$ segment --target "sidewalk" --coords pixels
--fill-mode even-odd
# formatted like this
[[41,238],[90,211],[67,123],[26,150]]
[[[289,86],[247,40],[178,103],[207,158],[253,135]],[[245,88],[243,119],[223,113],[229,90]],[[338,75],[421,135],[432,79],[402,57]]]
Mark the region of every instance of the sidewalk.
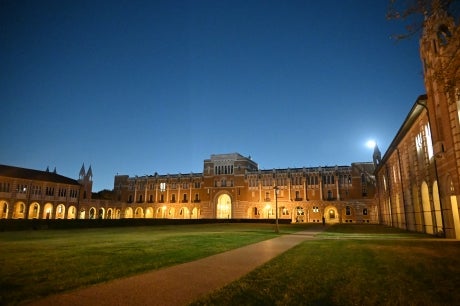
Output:
[[125,306],[144,305],[186,305],[199,298],[234,281],[301,242],[311,238],[324,229],[319,227],[315,229],[282,236],[215,255],[195,261],[174,266],[130,277],[119,279],[85,288],[49,297],[26,304],[32,306],[58,306],[62,305],[109,306],[121,305]]

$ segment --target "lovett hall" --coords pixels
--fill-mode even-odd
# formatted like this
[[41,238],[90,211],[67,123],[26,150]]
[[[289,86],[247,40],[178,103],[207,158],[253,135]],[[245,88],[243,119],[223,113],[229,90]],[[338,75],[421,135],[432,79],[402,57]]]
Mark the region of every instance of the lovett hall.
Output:
[[92,168],[81,167],[78,179],[72,179],[48,170],[43,171],[4,165],[0,165],[0,219],[110,219],[131,218],[186,219],[274,219],[276,215],[287,222],[375,223],[460,240],[460,28],[451,16],[433,1],[433,11],[425,16],[420,44],[421,63],[423,68],[426,93],[414,93],[415,103],[386,151],[382,155],[376,145],[372,162],[358,162],[347,165],[260,170],[256,161],[237,153],[215,154],[204,160],[201,173],[177,174],[153,174],[141,176],[116,175],[110,196],[103,199],[94,197],[92,193]]

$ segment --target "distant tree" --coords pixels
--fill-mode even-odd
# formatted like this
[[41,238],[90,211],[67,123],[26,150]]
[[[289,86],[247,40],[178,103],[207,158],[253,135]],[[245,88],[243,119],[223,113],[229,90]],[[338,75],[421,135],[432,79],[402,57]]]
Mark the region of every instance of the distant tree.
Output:
[[[444,91],[451,96],[458,95],[458,84],[460,80],[460,30],[459,26],[460,18],[460,0],[389,0],[389,5],[387,13],[387,19],[402,21],[405,25],[405,31],[402,33],[394,34],[393,38],[399,41],[418,34],[421,37],[429,31],[437,31],[438,38],[443,49],[437,54],[438,60],[434,66],[432,61],[427,61],[423,57],[425,72],[425,81],[438,83],[444,87]],[[452,29],[448,29],[447,27],[434,29],[430,28],[430,16],[439,16],[436,14],[441,14],[444,12],[453,19],[454,24]]]
[[460,0],[389,0],[389,7],[386,16],[388,20],[399,20],[405,23],[405,32],[394,34],[393,37],[398,40],[404,39],[421,33],[426,17],[432,15],[437,9],[441,8],[453,16],[456,22],[458,23],[460,14]]

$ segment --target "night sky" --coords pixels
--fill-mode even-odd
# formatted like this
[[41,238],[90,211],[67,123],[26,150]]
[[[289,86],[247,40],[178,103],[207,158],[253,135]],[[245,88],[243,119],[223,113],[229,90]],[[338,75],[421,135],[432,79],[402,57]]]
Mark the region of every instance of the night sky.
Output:
[[209,1],[55,0],[0,0],[0,82],[1,136],[0,163],[41,170],[56,168],[58,173],[76,179],[83,163],[93,169],[94,191],[112,188],[115,174],[135,175],[202,172],[203,160],[214,154],[238,152],[255,160],[261,169],[349,165],[353,162],[372,161],[372,150],[365,145],[370,138],[376,141],[383,154],[399,129],[417,97],[424,92],[421,63],[418,48],[418,37],[398,42],[390,37],[405,30],[403,23],[385,20],[389,0],[285,1]]

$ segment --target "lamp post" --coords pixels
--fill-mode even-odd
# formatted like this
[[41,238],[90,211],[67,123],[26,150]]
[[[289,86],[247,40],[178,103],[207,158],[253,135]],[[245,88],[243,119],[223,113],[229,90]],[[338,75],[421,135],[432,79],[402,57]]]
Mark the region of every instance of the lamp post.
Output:
[[278,221],[278,203],[277,201],[278,189],[279,191],[278,186],[274,186],[275,196],[275,231],[278,235],[279,232]]

